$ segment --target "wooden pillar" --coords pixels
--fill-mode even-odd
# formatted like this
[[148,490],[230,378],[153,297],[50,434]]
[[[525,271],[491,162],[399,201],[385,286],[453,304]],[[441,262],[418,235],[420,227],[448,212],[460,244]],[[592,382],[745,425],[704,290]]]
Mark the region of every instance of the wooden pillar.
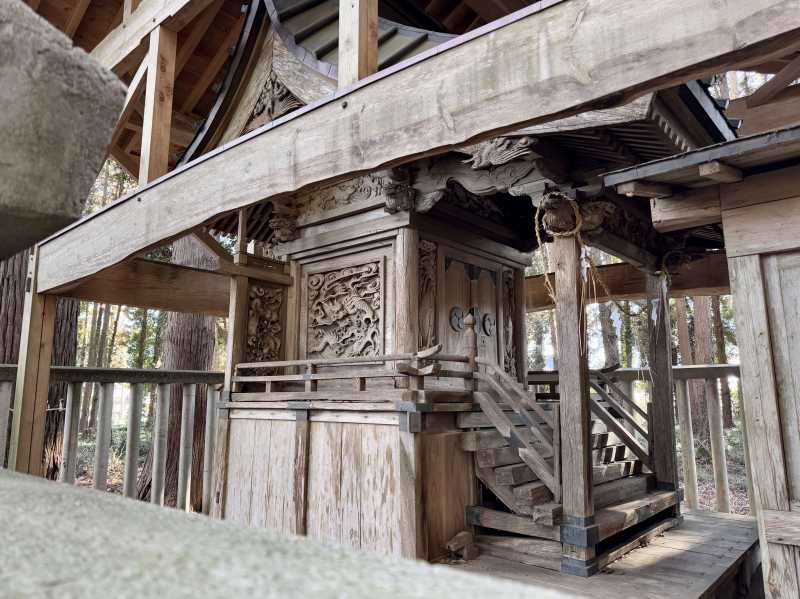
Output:
[[0,468],[4,467],[5,463],[7,443],[8,423],[13,393],[13,383],[9,381],[0,381]]
[[676,393],[676,399],[680,433],[682,462],[684,475],[685,502],[691,511],[699,509],[697,486],[697,480],[696,461],[693,434],[693,426],[689,401],[688,381],[684,379],[675,381]]
[[135,498],[137,489],[139,448],[142,407],[142,401],[144,393],[144,388],[142,384],[131,384],[126,443],[125,470],[123,489],[123,495],[130,498]]
[[651,395],[653,426],[648,432],[649,442],[654,459],[653,467],[657,488],[667,490],[678,490],[674,426],[671,330],[669,309],[668,284],[666,274],[656,276],[648,274],[647,285],[650,311],[648,320],[650,332],[649,357],[648,361],[651,375]]
[[108,468],[110,448],[111,446],[113,403],[114,397],[114,383],[102,383],[97,416],[96,444],[94,462],[94,488],[103,491],[107,491]]
[[163,505],[163,498],[166,463],[167,441],[170,405],[170,386],[166,384],[159,384],[157,388],[156,409],[153,427],[153,465],[150,502],[157,505]]
[[563,513],[561,530],[562,544],[562,571],[587,577],[597,571],[594,546],[597,541],[598,531],[594,518],[593,487],[589,423],[590,419],[589,388],[584,307],[581,302],[582,277],[580,260],[581,246],[573,236],[554,239],[550,253],[555,268],[556,308],[556,327],[558,343],[559,389],[560,399],[561,457],[563,494],[562,503]]
[[176,507],[180,510],[186,510],[189,491],[193,449],[194,423],[196,388],[195,384],[184,384],[182,396],[181,426],[180,435],[178,469],[178,483]]
[[69,385],[67,399],[63,432],[62,437],[62,454],[59,472],[59,481],[68,484],[74,484],[77,458],[77,446],[82,386],[82,382],[74,382]]
[[216,429],[217,411],[218,413],[217,403],[219,399],[219,391],[211,385],[207,385],[206,415],[204,437],[203,472],[202,512],[207,515],[210,514],[213,483],[213,463],[215,451]]
[[716,511],[730,513],[730,496],[728,480],[722,409],[716,378],[705,379],[705,394],[707,406],[714,481],[715,485],[715,505]]
[[395,351],[399,353],[411,353],[423,348],[418,348],[419,328],[419,310],[418,287],[419,283],[418,268],[418,256],[419,234],[415,229],[404,228],[399,231],[396,239],[394,257],[394,269],[397,274],[395,278],[396,283],[395,306]]
[[295,410],[294,433],[295,454],[293,468],[293,489],[294,519],[292,533],[304,536],[307,532],[307,497],[310,439],[310,432],[309,409]]
[[144,185],[167,172],[170,149],[170,138],[177,43],[177,33],[160,25],[151,31],[149,39],[149,48],[146,56],[147,68],[139,176],[139,186]]
[[[770,599],[786,599],[800,597],[800,548],[776,541],[765,527],[764,512],[789,512],[796,508],[797,496],[792,493],[789,465],[787,460],[784,431],[781,419],[781,405],[798,405],[800,400],[793,388],[785,384],[781,387],[777,377],[783,367],[790,367],[789,356],[784,353],[797,350],[781,344],[776,351],[771,336],[770,319],[782,316],[784,298],[770,296],[769,282],[775,284],[776,273],[767,271],[775,266],[768,263],[766,269],[762,261],[771,261],[761,255],[747,255],[728,258],[735,312],[737,338],[739,346],[744,412],[748,437],[748,446],[760,540],[766,597]],[[775,305],[780,311],[771,313],[770,305]],[[791,373],[787,372],[782,381],[789,381]],[[778,320],[777,326],[785,326],[785,320]],[[797,310],[797,299],[789,309]],[[796,297],[797,290],[790,290]]]
[[343,88],[377,71],[378,59],[378,0],[340,0],[339,11],[338,87]]
[[8,464],[10,469],[39,476],[44,476],[43,461],[44,432],[53,344],[57,300],[56,296],[39,294],[35,291],[38,266],[38,248],[31,255],[27,281],[27,290],[25,298],[14,401],[14,408]]

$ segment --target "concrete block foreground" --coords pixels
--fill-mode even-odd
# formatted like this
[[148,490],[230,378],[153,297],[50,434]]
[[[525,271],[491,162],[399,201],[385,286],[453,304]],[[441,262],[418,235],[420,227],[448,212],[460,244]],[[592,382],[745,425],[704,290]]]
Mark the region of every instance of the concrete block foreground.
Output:
[[265,530],[243,529],[236,525],[91,490],[83,489],[0,470],[0,597],[117,598],[257,598],[428,598],[513,597],[517,599],[560,599],[573,596],[420,562],[380,557],[332,547],[303,537],[282,537]]
[[125,98],[125,86],[115,75],[102,67],[81,49],[73,47],[71,40],[40,17],[20,0],[0,0],[0,228],[0,260],[32,245],[80,217],[84,201],[102,165],[108,144]]

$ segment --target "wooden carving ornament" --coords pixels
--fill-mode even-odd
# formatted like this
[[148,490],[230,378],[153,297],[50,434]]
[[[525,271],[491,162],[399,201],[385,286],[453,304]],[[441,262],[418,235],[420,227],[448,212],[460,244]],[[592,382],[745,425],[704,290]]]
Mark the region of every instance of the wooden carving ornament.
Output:
[[282,336],[283,330],[281,319],[284,293],[282,289],[250,283],[249,296],[246,357],[245,361],[252,362],[274,361],[281,359]]

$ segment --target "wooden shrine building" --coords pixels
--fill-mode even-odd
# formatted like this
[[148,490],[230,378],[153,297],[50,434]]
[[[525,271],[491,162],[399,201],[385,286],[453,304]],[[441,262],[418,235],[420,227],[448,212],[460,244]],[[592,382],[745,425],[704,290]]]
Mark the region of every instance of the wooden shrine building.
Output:
[[[449,13],[434,2],[393,0],[377,1],[222,0],[86,1],[74,37],[129,85],[128,98],[108,153],[140,180],[136,191],[41,243],[34,253],[16,392],[11,467],[39,474],[56,296],[229,317],[227,363],[215,442],[213,516],[386,554],[436,561],[448,555],[462,530],[479,530],[526,540],[529,565],[587,577],[681,521],[672,390],[669,285],[692,269],[724,269],[726,251],[737,312],[747,415],[756,483],[767,590],[771,597],[798,597],[797,538],[789,525],[797,498],[792,485],[765,480],[777,472],[789,476],[800,453],[789,416],[799,399],[790,379],[792,315],[799,305],[791,278],[798,203],[794,193],[795,129],[741,139],[704,79],[726,70],[794,65],[800,42],[800,3],[787,0],[727,4],[680,0],[651,4],[630,1],[452,2]],[[584,307],[588,300],[585,244],[617,256],[639,273],[638,291],[650,300],[650,405],[640,406],[606,373],[587,370]],[[525,314],[533,299],[523,272],[540,243],[549,247],[557,325],[559,371],[547,381],[528,378]],[[218,268],[202,270],[150,260],[150,251],[190,234],[217,256]],[[752,538],[697,596],[722,596],[756,557]],[[42,0],[39,13],[55,22],[61,2]],[[221,235],[235,240],[233,255],[218,242]],[[713,271],[697,287],[725,278]],[[764,340],[778,326],[787,338]]]

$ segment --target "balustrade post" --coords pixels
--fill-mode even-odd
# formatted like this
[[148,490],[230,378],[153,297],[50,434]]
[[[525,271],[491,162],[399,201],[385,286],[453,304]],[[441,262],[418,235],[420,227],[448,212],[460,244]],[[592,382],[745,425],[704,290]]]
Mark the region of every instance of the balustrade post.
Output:
[[68,484],[74,484],[77,455],[77,441],[79,424],[82,387],[82,382],[74,382],[69,385],[68,389],[62,441],[61,463],[59,473],[59,481]]
[[212,490],[212,485],[215,445],[217,405],[219,397],[219,392],[214,386],[209,384],[207,388],[206,415],[204,437],[203,489],[202,508],[203,513],[207,515],[210,513]]
[[306,374],[309,378],[306,378],[305,383],[305,392],[313,392],[317,391],[317,381],[310,378],[310,377],[316,373],[316,366],[313,364],[308,364],[306,368]]
[[[475,318],[470,312],[464,319],[464,324],[466,328],[467,354],[468,359],[467,366],[468,371],[472,376],[477,370],[477,335],[475,329]],[[465,389],[468,391],[474,391],[478,389],[474,378],[470,377],[465,380]]]
[[726,455],[723,431],[723,421],[721,404],[717,386],[717,379],[708,377],[705,381],[705,387],[708,416],[716,499],[715,504],[716,510],[720,512],[730,512],[730,500],[726,460]]
[[7,443],[7,436],[11,403],[13,392],[13,383],[10,381],[0,381],[0,467],[4,466]]
[[128,415],[124,482],[123,489],[123,496],[131,498],[136,497],[138,474],[138,466],[142,401],[144,388],[143,384],[132,384],[130,390],[130,402]]
[[100,392],[97,419],[96,445],[94,463],[94,488],[105,491],[107,487],[107,480],[109,456],[110,449],[114,392],[114,383],[102,383]]
[[156,409],[154,421],[152,473],[151,486],[151,504],[163,505],[164,482],[166,462],[167,439],[170,405],[170,386],[166,384],[159,384],[157,388]]
[[183,395],[181,420],[180,443],[178,469],[177,509],[186,510],[191,470],[195,404],[196,385],[192,384],[182,385]]
[[739,411],[741,420],[746,478],[748,497],[751,513],[755,516],[757,513],[757,507],[755,497],[755,492],[753,486],[753,480],[750,463],[748,434],[747,429],[746,420],[743,407],[744,403],[741,374],[737,375],[737,389],[739,404]]
[[697,487],[697,479],[696,462],[690,404],[688,388],[688,381],[684,379],[675,380],[676,398],[681,446],[681,452],[684,480],[685,501],[688,505],[690,510],[697,510],[699,507]]

